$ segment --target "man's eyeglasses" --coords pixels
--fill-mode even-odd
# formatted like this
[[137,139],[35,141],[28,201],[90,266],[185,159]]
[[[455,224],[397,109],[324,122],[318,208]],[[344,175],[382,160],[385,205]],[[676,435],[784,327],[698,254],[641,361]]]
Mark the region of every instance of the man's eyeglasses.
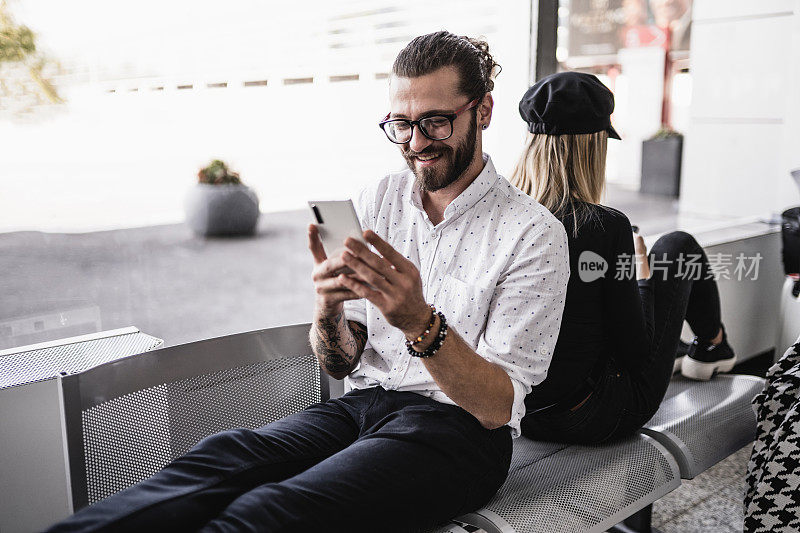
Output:
[[394,143],[399,144],[404,144],[410,142],[413,134],[413,126],[418,126],[420,132],[429,139],[438,141],[447,139],[453,135],[453,122],[463,112],[474,107],[480,102],[476,99],[455,110],[452,114],[429,116],[415,121],[404,119],[389,119],[390,113],[379,123],[379,127],[383,130],[389,140]]

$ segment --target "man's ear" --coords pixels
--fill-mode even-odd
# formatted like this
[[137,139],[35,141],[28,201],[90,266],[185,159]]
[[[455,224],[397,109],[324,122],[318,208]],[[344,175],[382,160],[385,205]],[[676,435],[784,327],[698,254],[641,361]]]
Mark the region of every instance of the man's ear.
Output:
[[490,93],[487,92],[481,101],[478,105],[478,114],[477,118],[480,129],[486,129],[491,121],[493,106],[493,99]]

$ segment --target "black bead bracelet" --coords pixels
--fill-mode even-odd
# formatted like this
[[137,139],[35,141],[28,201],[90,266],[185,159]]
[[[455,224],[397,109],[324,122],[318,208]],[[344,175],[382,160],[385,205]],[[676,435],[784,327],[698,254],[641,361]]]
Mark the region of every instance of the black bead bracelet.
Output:
[[448,330],[445,316],[440,312],[436,312],[436,314],[440,320],[440,325],[437,334],[432,343],[425,351],[421,352],[414,349],[411,341],[406,340],[406,346],[408,351],[411,356],[423,358],[432,357],[441,347],[447,335]]
[[430,333],[431,329],[435,323],[436,314],[436,310],[435,305],[429,304],[431,311],[431,317],[430,322],[424,332],[415,339],[411,344],[417,344],[423,342],[427,337]]

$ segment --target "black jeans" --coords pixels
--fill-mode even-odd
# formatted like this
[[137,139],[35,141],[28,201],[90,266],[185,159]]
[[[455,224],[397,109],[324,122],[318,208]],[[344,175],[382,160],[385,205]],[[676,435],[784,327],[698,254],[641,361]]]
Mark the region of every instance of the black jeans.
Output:
[[[688,322],[694,334],[703,339],[713,339],[721,327],[719,295],[715,279],[705,279],[709,273],[708,259],[701,247],[689,233],[677,231],[663,236],[654,244],[650,253],[651,267],[655,261],[666,269],[652,272],[654,312],[654,333],[649,353],[642,354],[643,362],[637,370],[623,369],[611,359],[594,385],[592,394],[585,403],[573,411],[569,406],[558,407],[527,415],[522,424],[523,434],[533,439],[577,443],[597,443],[627,436],[639,429],[653,416],[665,394],[671,377],[676,352],[684,319]],[[679,272],[679,258],[682,253],[684,259],[692,254],[700,254],[700,272]],[[626,339],[614,339],[614,342],[624,343]]]
[[351,392],[255,430],[237,429],[213,435],[148,479],[84,509],[51,529],[51,531],[263,531],[414,531],[479,508],[493,496],[507,476],[511,455],[511,438],[508,426],[489,431],[461,407],[443,404],[414,393],[371,388]]

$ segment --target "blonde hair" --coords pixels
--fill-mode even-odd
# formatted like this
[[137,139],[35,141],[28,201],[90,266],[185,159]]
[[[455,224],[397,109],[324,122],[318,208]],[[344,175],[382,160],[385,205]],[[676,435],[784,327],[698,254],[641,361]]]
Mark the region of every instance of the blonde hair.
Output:
[[572,212],[574,219],[573,235],[577,235],[577,228],[592,216],[593,211],[582,203],[597,204],[601,201],[605,186],[605,170],[608,134],[605,130],[596,133],[555,135],[539,134],[529,134],[525,147],[510,177],[510,182],[527,194],[533,197],[554,214],[560,217]]

